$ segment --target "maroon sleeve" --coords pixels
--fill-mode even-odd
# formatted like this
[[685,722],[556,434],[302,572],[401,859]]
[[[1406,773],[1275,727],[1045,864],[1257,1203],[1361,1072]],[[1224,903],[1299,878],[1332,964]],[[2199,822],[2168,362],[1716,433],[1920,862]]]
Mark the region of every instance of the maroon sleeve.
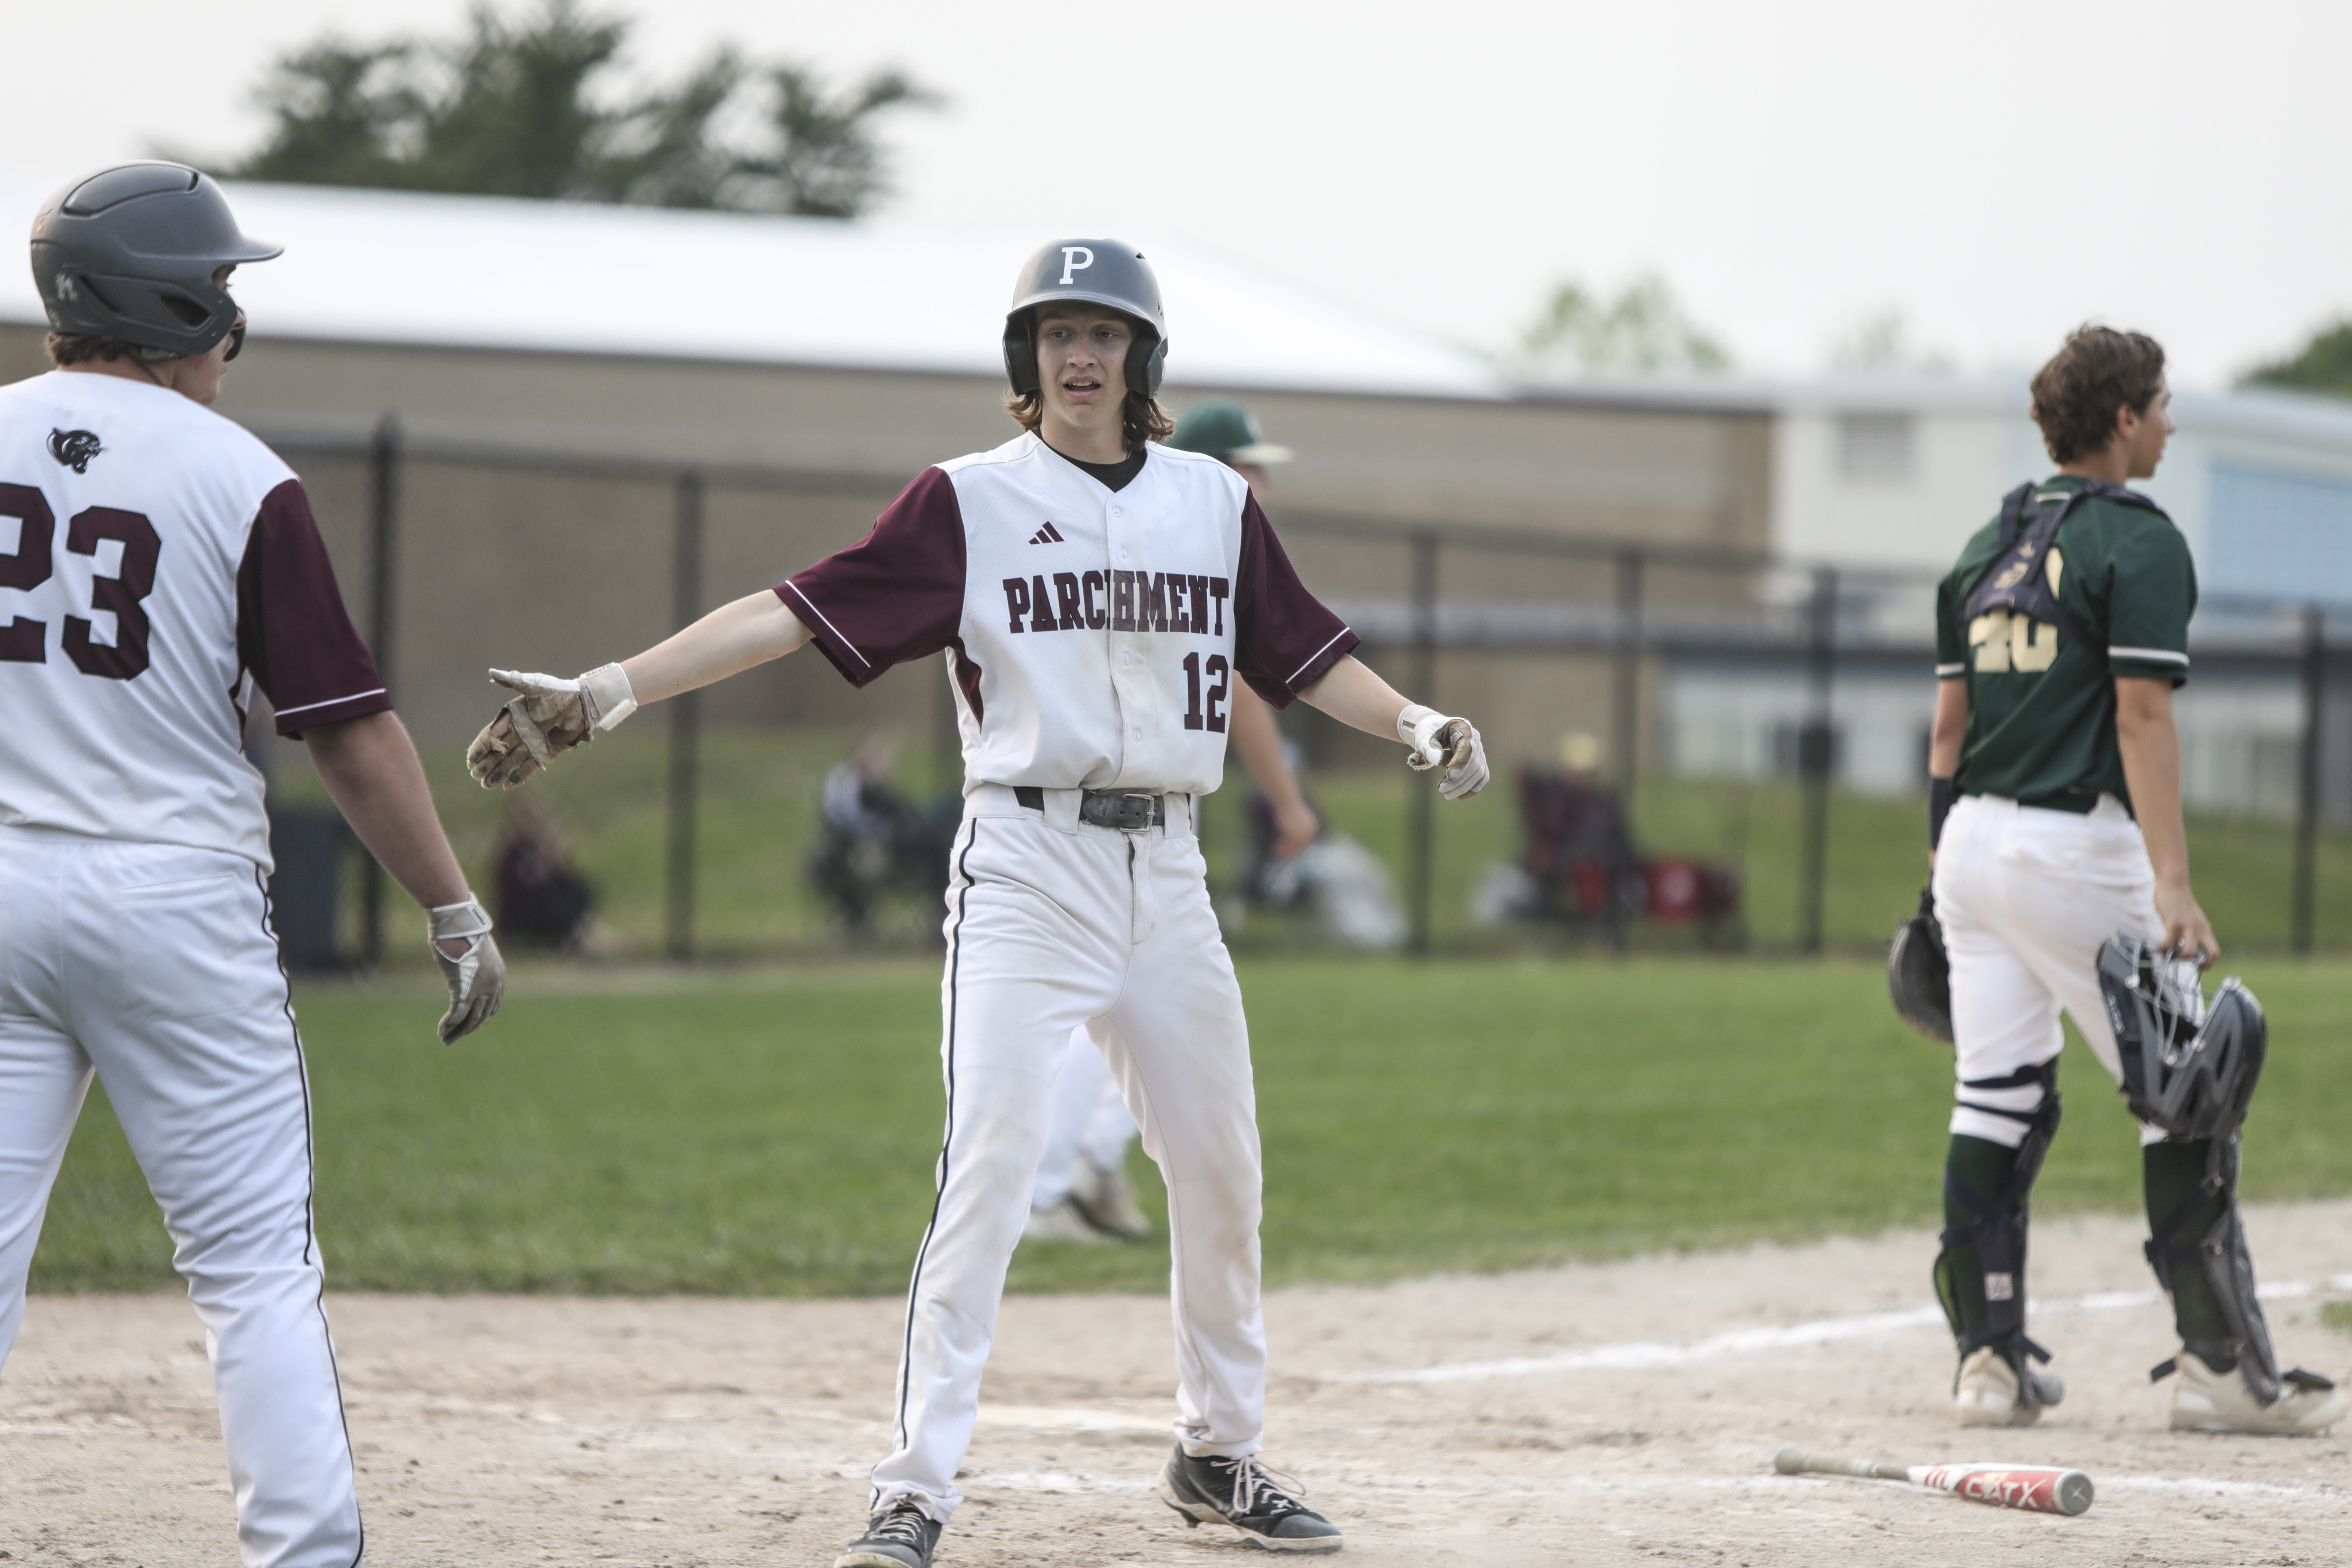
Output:
[[930,467],[883,510],[866,538],[795,574],[773,591],[808,628],[824,657],[856,687],[869,683],[892,666],[937,653],[958,639],[965,598],[965,542],[960,508],[952,482],[943,470]]
[[1286,708],[1303,688],[1312,684],[1359,645],[1360,638],[1305,588],[1254,497],[1244,504],[1242,545],[1234,586],[1236,671],[1276,710]]
[[241,661],[275,710],[278,734],[292,737],[313,726],[363,717],[393,707],[370,651],[350,620],[302,484],[289,478],[265,496],[250,531],[237,578],[238,647]]

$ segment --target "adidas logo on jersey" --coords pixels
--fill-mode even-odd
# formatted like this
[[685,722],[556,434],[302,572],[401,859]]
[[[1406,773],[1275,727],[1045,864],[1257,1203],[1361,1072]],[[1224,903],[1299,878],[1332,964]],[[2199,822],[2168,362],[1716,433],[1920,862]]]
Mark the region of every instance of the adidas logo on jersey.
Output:
[[1027,542],[1036,544],[1066,542],[1065,538],[1048,521]]
[[89,461],[105,449],[94,432],[81,429],[68,431],[52,428],[47,443],[48,453],[61,465],[71,468],[76,473],[86,473]]

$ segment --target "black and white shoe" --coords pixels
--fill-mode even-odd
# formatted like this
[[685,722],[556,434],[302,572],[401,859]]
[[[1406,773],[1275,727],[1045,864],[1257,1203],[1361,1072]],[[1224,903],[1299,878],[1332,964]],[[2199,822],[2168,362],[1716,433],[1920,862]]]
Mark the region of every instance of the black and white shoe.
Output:
[[892,1507],[871,1517],[866,1535],[849,1544],[835,1563],[834,1568],[929,1568],[943,1525],[929,1518],[911,1499],[902,1499]]
[[1296,1497],[1297,1483],[1268,1469],[1255,1456],[1240,1458],[1190,1457],[1179,1446],[1156,1486],[1160,1499],[1186,1518],[1188,1529],[1204,1522],[1226,1524],[1241,1531],[1254,1546],[1275,1551],[1313,1552],[1337,1552],[1343,1544],[1342,1531]]

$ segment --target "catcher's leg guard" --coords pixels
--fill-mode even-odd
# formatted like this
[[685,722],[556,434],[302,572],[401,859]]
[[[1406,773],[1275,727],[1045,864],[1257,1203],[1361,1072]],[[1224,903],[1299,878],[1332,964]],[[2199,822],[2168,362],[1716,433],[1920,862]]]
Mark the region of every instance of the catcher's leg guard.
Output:
[[[1933,1279],[1963,1361],[1979,1347],[1992,1346],[2018,1373],[2021,1400],[2030,1405],[2055,1402],[2045,1394],[2054,1382],[2028,1373],[2026,1358],[2047,1363],[2050,1353],[2025,1335],[2027,1237],[2031,1192],[2060,1121],[2061,1100],[2055,1088],[2057,1059],[2053,1058],[2000,1078],[1964,1082],[1962,1102],[2023,1123],[2024,1137],[2013,1152],[1983,1140],[1956,1134],[1945,1180],[1948,1221]],[[1967,1092],[2029,1089],[2041,1091],[2029,1110],[1969,1100]],[[1980,1173],[1972,1184],[1959,1168],[1973,1163],[1997,1172],[2003,1154],[2009,1155],[2006,1175],[1996,1184]],[[2012,1093],[2000,1096],[2008,1101],[2022,1098]]]
[[[2257,1295],[2252,1265],[2235,1196],[2240,1167],[2239,1136],[2234,1131],[2225,1138],[2153,1144],[2146,1150],[2147,1194],[2152,1233],[2144,1251],[2160,1284],[2172,1299],[2183,1346],[2219,1373],[2238,1370],[2257,1403],[2265,1407],[2275,1404],[2286,1382],[2309,1388],[2333,1387],[2333,1381],[2298,1367],[2281,1374]],[[2202,1177],[2158,1217],[2159,1203],[2179,1190],[2181,1175],[2193,1173],[2201,1163]],[[2160,1380],[2178,1369],[2169,1358],[2152,1371],[2152,1380]]]

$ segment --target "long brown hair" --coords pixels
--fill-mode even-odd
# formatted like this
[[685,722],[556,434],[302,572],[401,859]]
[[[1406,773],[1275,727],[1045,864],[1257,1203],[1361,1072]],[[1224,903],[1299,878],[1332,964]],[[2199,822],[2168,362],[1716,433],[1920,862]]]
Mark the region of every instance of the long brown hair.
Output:
[[[1121,411],[1124,444],[1130,452],[1140,448],[1145,443],[1163,441],[1174,431],[1175,422],[1153,397],[1129,390],[1124,398]],[[1043,422],[1044,403],[1041,390],[1006,395],[1004,409],[1023,429],[1034,435]]]

